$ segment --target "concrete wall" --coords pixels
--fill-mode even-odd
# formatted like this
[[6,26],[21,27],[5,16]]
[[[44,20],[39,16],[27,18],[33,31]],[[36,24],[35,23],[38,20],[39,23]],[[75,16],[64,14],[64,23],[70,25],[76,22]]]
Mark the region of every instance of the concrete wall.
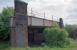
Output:
[[52,26],[52,21],[50,20],[44,20],[44,22],[45,24],[43,25],[48,26]]
[[43,20],[38,18],[32,18],[32,26],[43,26]]
[[15,13],[20,13],[26,15],[27,15],[27,5],[26,7],[27,3],[21,1],[17,1],[15,0]]
[[28,17],[28,26],[31,26],[29,25],[34,26],[51,26],[52,24],[52,20],[49,20],[40,18],[29,16]]
[[11,27],[12,25],[11,30],[11,43],[13,47],[28,47],[28,33],[27,28],[28,24],[27,21],[28,23],[27,10],[27,3],[25,3],[21,1],[17,0],[16,2],[15,0],[15,12],[14,16],[11,21]]

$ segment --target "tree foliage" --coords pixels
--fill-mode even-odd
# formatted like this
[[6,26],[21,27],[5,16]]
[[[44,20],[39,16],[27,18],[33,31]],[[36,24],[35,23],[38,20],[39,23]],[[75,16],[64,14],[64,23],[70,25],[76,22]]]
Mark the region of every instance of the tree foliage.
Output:
[[8,35],[10,32],[10,16],[11,18],[14,14],[14,9],[11,7],[6,7],[8,8],[4,8],[0,16],[0,39],[5,40],[8,36]]
[[75,33],[71,33],[76,29],[77,29],[77,25],[65,25],[65,28],[68,33],[69,33],[69,37],[70,37],[74,38],[71,36]]
[[[65,29],[61,29],[58,27],[52,27],[50,28],[46,28],[44,31],[45,42],[46,44],[47,45],[51,47],[64,47],[69,44],[70,44],[70,42],[68,38],[68,34],[66,30]],[[56,26],[55,24],[54,26]]]

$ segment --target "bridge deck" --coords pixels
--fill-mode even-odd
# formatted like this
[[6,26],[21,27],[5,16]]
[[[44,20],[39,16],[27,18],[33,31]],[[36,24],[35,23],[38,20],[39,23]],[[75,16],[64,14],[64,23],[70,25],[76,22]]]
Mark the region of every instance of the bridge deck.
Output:
[[28,16],[28,26],[52,26],[52,20],[45,19],[36,17]]

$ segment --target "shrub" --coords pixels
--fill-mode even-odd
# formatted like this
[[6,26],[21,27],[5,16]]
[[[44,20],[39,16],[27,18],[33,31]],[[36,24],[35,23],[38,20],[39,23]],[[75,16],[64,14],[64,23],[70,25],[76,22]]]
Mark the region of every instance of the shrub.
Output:
[[6,7],[8,8],[4,8],[2,12],[0,14],[0,41],[9,40],[10,38],[9,39],[10,31],[10,16],[11,18],[14,14],[14,9],[11,7]]
[[69,33],[69,37],[74,39],[76,38],[72,35],[75,35],[75,33],[72,33],[77,29],[77,25],[67,25],[66,23],[65,28],[68,33]]
[[69,45],[68,34],[64,29],[60,29],[60,28],[55,27],[53,28],[46,28],[44,31],[45,43],[47,46],[54,47],[66,47],[64,46]]

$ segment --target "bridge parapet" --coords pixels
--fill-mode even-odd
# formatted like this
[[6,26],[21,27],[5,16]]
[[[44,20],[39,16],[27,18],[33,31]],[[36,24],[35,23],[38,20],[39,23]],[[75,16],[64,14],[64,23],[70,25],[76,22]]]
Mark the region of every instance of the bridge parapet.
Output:
[[30,16],[28,16],[28,26],[48,26],[48,27],[52,26],[52,22],[56,22],[51,20],[41,18]]

